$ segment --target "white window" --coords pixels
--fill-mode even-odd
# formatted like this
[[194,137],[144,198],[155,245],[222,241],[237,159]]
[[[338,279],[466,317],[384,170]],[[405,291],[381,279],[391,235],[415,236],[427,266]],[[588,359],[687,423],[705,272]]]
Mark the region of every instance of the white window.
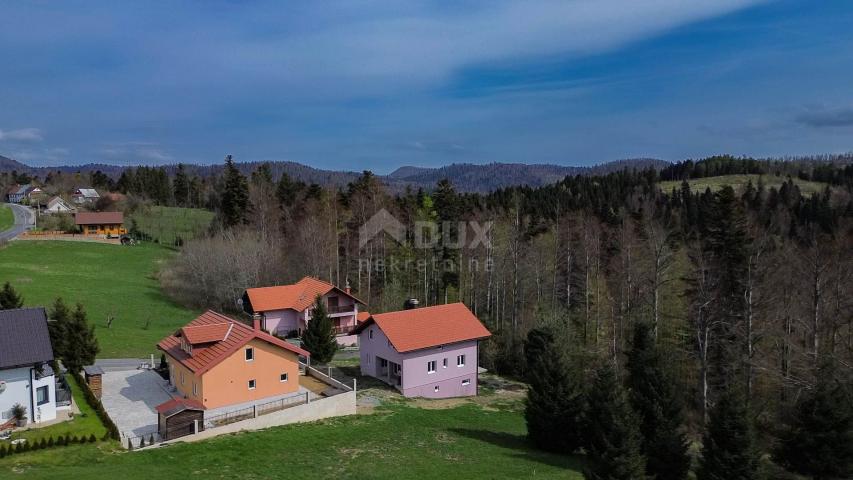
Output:
[[465,365],[465,355],[458,355],[457,358],[457,367],[461,367]]
[[246,348],[245,353],[245,360],[248,362],[253,361],[254,357],[254,355],[253,348]]
[[435,387],[434,385],[434,392],[439,392],[440,388],[437,384]]
[[370,329],[368,333],[368,338],[372,340],[373,338],[373,329]]
[[427,366],[428,373],[435,373],[436,369],[436,361],[428,361]]
[[462,380],[462,385],[465,386],[470,385],[470,379],[466,379]]
[[248,389],[250,390],[254,390],[256,387],[256,380],[254,379],[252,379],[248,381]]
[[284,373],[280,374],[280,382],[287,382],[288,380],[288,373]]
[[197,386],[196,382],[193,382],[192,386],[192,390],[193,396],[197,396],[198,394],[197,390]]
[[444,357],[442,365],[444,367],[442,368],[447,368],[448,364],[448,359]]

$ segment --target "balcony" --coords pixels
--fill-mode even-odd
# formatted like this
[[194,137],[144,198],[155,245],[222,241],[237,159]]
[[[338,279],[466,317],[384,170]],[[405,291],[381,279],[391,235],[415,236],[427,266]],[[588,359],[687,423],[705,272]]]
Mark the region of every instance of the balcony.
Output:
[[355,325],[347,325],[343,326],[333,326],[333,330],[336,335],[349,335],[351,331],[355,328]]
[[339,306],[327,306],[327,310],[329,314],[355,314],[355,305],[341,305]]

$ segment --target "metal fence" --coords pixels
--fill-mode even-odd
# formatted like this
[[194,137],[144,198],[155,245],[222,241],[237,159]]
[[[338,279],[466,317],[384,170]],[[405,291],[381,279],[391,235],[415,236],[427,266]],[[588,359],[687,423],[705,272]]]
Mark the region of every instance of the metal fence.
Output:
[[225,413],[209,417],[205,416],[205,428],[213,428],[224,425],[255,417],[255,411],[254,406],[242,409],[226,412]]

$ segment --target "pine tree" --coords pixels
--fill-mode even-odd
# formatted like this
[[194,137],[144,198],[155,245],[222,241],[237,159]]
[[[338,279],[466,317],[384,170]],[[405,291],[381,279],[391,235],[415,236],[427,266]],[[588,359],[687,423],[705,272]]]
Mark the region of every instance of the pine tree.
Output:
[[173,186],[175,202],[176,206],[189,206],[189,182],[186,174],[184,164],[179,164],[176,171]]
[[761,478],[759,470],[759,453],[757,448],[746,402],[740,393],[741,388],[735,384],[724,391],[710,412],[709,421],[703,439],[702,457],[697,475],[697,480],[749,480]]
[[584,473],[586,479],[603,480],[645,480],[646,459],[641,452],[642,439],[638,417],[631,407],[626,391],[617,378],[614,366],[608,362],[598,368],[587,400],[586,426],[589,437],[587,448],[589,461]]
[[78,372],[83,366],[92,364],[96,356],[99,351],[99,347],[94,332],[94,326],[89,326],[87,322],[87,317],[82,305],[78,303],[76,309],[71,316],[66,329],[66,348],[62,360],[64,365],[72,372]]
[[221,215],[223,224],[227,227],[232,227],[246,222],[249,206],[248,195],[248,183],[246,177],[240,173],[234,164],[232,157],[229,154],[226,158],[224,177],[224,189],[221,200]]
[[564,453],[572,453],[584,444],[583,412],[584,403],[583,392],[579,382],[573,377],[567,361],[558,346],[553,333],[550,329],[537,328],[530,331],[524,343],[524,351],[527,367],[527,378],[530,385],[525,408],[525,417],[530,440],[540,449]]
[[640,430],[642,434],[642,453],[647,457],[646,472],[657,480],[673,480],[686,478],[690,466],[689,445],[682,429],[684,419],[683,408],[679,398],[675,381],[671,376],[666,374],[664,364],[658,348],[655,344],[651,329],[645,322],[635,322],[632,348],[628,355],[627,368],[629,372],[628,384],[630,402],[640,418]]
[[55,358],[63,359],[66,355],[68,342],[68,324],[70,320],[71,313],[67,306],[61,298],[57,298],[54,303],[49,315],[48,329]]
[[816,385],[801,396],[788,420],[780,439],[780,445],[775,455],[776,461],[791,470],[817,479],[840,478],[850,478],[853,474],[853,395],[850,384],[839,379],[834,365],[827,362],[818,372]]
[[23,299],[9,282],[5,282],[2,289],[0,292],[0,310],[13,309],[21,308],[23,305]]
[[333,357],[338,348],[332,321],[328,315],[321,296],[318,296],[315,301],[314,307],[311,313],[311,317],[306,330],[302,337],[302,345],[311,355],[312,360],[319,364],[324,364],[330,361]]

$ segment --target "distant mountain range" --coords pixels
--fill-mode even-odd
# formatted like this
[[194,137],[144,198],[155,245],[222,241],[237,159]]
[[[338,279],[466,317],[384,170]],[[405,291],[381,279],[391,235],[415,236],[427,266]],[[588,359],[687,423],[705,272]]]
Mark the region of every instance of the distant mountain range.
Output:
[[[470,164],[456,164],[435,168],[404,166],[385,176],[377,175],[391,190],[398,191],[408,187],[430,189],[439,181],[446,178],[451,180],[458,190],[469,192],[485,192],[516,185],[539,186],[557,182],[567,176],[604,174],[626,168],[635,169],[653,168],[660,169],[670,164],[666,161],[654,159],[629,159],[586,167],[539,164],[523,164],[493,163],[480,165]],[[275,179],[285,172],[295,179],[308,183],[315,183],[326,186],[344,186],[360,176],[362,172],[324,170],[289,161],[259,162],[237,163],[238,167],[246,176],[263,163],[269,163]],[[33,167],[0,155],[0,172],[18,171],[43,178],[50,172],[60,171],[66,173],[100,171],[114,178],[118,178],[126,166],[99,164],[89,164],[72,166]],[[219,174],[223,165],[184,165],[189,173],[205,177]],[[171,174],[177,169],[177,165],[165,165],[166,170]]]

